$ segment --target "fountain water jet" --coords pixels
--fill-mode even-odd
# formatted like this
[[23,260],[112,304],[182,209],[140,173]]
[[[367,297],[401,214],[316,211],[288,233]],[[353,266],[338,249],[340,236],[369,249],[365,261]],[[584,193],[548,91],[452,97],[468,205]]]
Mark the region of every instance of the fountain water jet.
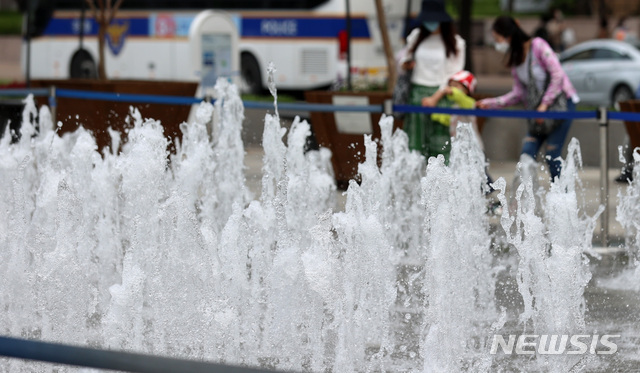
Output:
[[[307,122],[295,119],[285,142],[279,114],[265,116],[262,194],[258,200],[250,199],[242,172],[244,150],[240,138],[242,106],[234,87],[221,80],[216,87],[217,105],[201,104],[196,122],[182,126],[183,136],[167,163],[167,141],[159,124],[132,111],[128,140],[122,147],[100,155],[90,134],[82,129],[59,138],[44,108],[40,110],[39,136],[24,136],[15,146],[0,140],[0,184],[6,192],[0,202],[7,217],[0,218],[0,273],[11,280],[0,284],[1,332],[9,335],[288,370],[349,372],[354,371],[488,371],[501,363],[488,354],[487,337],[506,324],[495,310],[496,270],[483,197],[484,159],[468,126],[461,125],[452,147],[451,166],[434,157],[425,168],[424,158],[408,150],[406,134],[392,131],[392,118],[382,118],[380,144],[365,137],[366,159],[359,169],[363,182],[349,184],[345,211],[333,212],[335,190],[327,150],[304,153],[304,141],[310,130]],[[508,236],[521,258],[520,288],[527,306],[521,318],[527,327],[543,330],[550,308],[560,303],[579,314],[586,275],[579,253],[586,241],[576,232],[557,231],[547,225],[578,224],[582,233],[590,229],[587,221],[575,218],[576,204],[570,184],[560,184],[547,195],[547,207],[562,212],[563,221],[533,216],[531,200],[522,201],[517,218],[520,235]],[[582,326],[569,312],[552,320],[566,330]],[[546,303],[533,301],[551,293],[541,285],[556,281],[565,284]],[[2,362],[13,371],[30,370],[23,362]],[[539,259],[540,247],[551,248],[551,257]],[[24,124],[25,134],[35,127],[29,114]],[[558,270],[560,257],[568,264],[566,272]],[[378,146],[382,146],[382,165],[378,166]],[[506,214],[506,230],[510,233],[510,215]]]
[[426,274],[423,288],[427,289],[424,306],[425,312],[425,333],[422,341],[421,352],[425,361],[425,371],[459,371],[465,368],[475,371],[486,370],[473,345],[473,337],[482,333],[486,324],[494,321],[496,317],[493,299],[494,282],[491,268],[492,260],[489,250],[491,239],[488,232],[488,219],[486,215],[486,202],[483,196],[486,180],[484,155],[474,137],[471,125],[461,124],[458,128],[458,135],[452,144],[451,161],[450,167],[444,166],[444,157],[430,158],[426,174],[422,181],[422,202],[426,210],[424,226],[427,244],[423,256]]
[[[607,288],[631,290],[636,292],[640,291],[640,182],[638,179],[640,176],[640,156],[639,149],[635,149],[633,153],[634,163],[633,180],[626,189],[625,192],[619,191],[618,194],[619,203],[617,209],[616,220],[621,223],[625,231],[625,254],[627,255],[630,267],[618,275],[609,279],[601,280],[600,283]],[[621,162],[624,158],[621,153]]]
[[[584,255],[591,247],[591,236],[599,215],[603,209],[602,205],[594,217],[580,217],[575,186],[577,179],[577,169],[582,166],[577,139],[572,139],[569,145],[567,160],[562,162],[562,175],[552,183],[549,191],[544,197],[544,217],[540,216],[531,175],[522,181],[515,194],[518,203],[515,217],[506,209],[501,218],[501,223],[507,235],[507,240],[518,251],[519,259],[516,280],[525,308],[519,317],[524,334],[568,336],[585,333],[585,310],[584,291],[591,277],[588,258]],[[552,371],[568,371],[582,365],[591,356],[585,355],[581,356],[564,354],[556,355],[538,354],[537,359],[539,369],[548,369]],[[499,196],[502,203],[506,204],[504,179],[495,185],[502,192]],[[541,349],[546,349],[546,339],[543,339]],[[565,339],[559,345],[564,353]],[[549,348],[556,347],[553,339]]]

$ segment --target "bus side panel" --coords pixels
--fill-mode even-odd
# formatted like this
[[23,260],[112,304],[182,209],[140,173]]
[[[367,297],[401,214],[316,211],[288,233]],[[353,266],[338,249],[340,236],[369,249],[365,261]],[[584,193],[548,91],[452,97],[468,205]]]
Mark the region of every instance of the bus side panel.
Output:
[[[189,66],[188,51],[189,46],[186,39],[168,39],[160,41],[146,38],[130,38],[126,42],[119,54],[115,56],[106,46],[105,51],[107,78],[134,79],[179,80],[193,81],[197,79]],[[79,42],[71,37],[67,40],[60,38],[55,40],[43,38],[32,43],[32,77],[37,78],[69,78],[69,71],[70,63],[74,53],[79,49]],[[95,37],[88,37],[83,44],[83,48],[89,51],[97,64],[99,59],[97,41]]]
[[167,42],[156,42],[150,43],[148,38],[142,41],[128,39],[119,54],[115,55],[109,50],[105,51],[106,64],[108,77],[113,78],[140,78],[148,79],[157,78],[162,80],[167,79],[170,75],[170,57]]
[[298,70],[300,78],[310,82],[312,87],[325,86],[333,84],[338,77],[339,46],[337,39],[324,39],[320,41],[305,43],[296,57],[296,61],[298,61]]
[[[279,39],[271,40],[247,39],[241,40],[240,46],[241,52],[247,52],[253,54],[260,66],[263,86],[267,87],[267,67],[269,62],[273,62],[276,69],[274,78],[278,88],[287,89],[311,89],[332,84],[335,80],[337,75],[338,47],[336,41],[324,39],[317,40],[311,39],[301,39],[287,40]],[[289,45],[286,49],[278,45],[285,42]]]
[[[30,58],[30,70],[31,78],[36,79],[54,77],[54,63],[55,59],[51,52],[50,44],[46,41],[38,40],[37,42],[33,41],[31,43]],[[23,65],[23,70],[26,74],[26,56]],[[25,45],[25,52],[26,50],[26,43]]]
[[[129,39],[118,55],[114,55],[107,47],[105,51],[107,74],[108,78],[137,79],[178,80],[194,81],[198,80],[191,68],[189,58],[189,46],[186,39],[168,39],[164,41],[158,41],[146,39]],[[73,54],[80,48],[78,40],[73,38],[59,38],[55,40],[48,38],[40,38],[32,42],[31,49],[31,76],[36,79],[65,79],[70,77],[69,70]],[[96,37],[85,38],[83,48],[90,52],[97,65],[99,59]],[[25,52],[23,53],[23,72],[26,68]]]
[[[31,77],[35,79],[66,79],[70,77],[70,65],[73,55],[80,47],[78,40],[72,38],[58,39],[54,43],[52,39],[44,38],[32,41],[31,49]],[[85,49],[89,51],[97,63],[97,51],[97,46],[90,42],[85,42],[83,45]],[[22,65],[24,70],[26,65]]]
[[[263,85],[266,87],[268,62],[273,61],[278,71],[276,78],[279,88],[303,90],[331,84],[337,78],[344,77],[346,61],[339,56],[339,36],[346,28],[344,16],[344,1],[328,0],[324,5],[316,9],[303,12],[259,12],[243,11],[235,13],[241,34],[239,49],[243,51],[251,51],[260,64]],[[149,13],[147,19],[144,13],[129,13],[121,11],[118,18],[122,25],[129,24],[119,55],[115,56],[108,46],[105,51],[108,78],[121,78],[176,80],[199,81],[192,69],[188,41],[180,37],[192,19],[196,16],[197,12],[165,13]],[[369,0],[352,0],[352,49],[351,64],[353,69],[367,78],[386,76],[386,62],[374,2]],[[34,39],[50,46],[56,53],[34,51],[32,70],[33,76],[51,77],[68,77],[70,60],[78,45],[75,14],[60,14],[54,17],[56,27],[50,27],[44,37]],[[399,50],[402,44],[403,21],[406,1],[384,0],[385,14],[394,51]],[[85,47],[91,51],[97,63],[96,25],[94,21],[87,21],[90,26],[85,35]],[[173,21],[177,27],[172,34],[157,34],[162,30],[156,22],[161,19],[166,22]],[[419,6],[412,4],[412,11],[417,13]]]
[[200,79],[193,70],[193,65],[190,58],[186,57],[191,55],[190,47],[187,39],[178,38],[173,42],[173,72],[172,76],[177,80],[192,81],[199,81]]

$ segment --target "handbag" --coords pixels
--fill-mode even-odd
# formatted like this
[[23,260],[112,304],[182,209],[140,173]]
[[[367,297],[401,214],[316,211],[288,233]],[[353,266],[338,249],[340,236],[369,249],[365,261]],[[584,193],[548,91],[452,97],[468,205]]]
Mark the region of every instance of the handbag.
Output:
[[[526,110],[537,110],[537,108],[540,104],[543,96],[550,82],[550,76],[547,72],[543,91],[538,89],[532,73],[532,65],[533,53],[531,49],[527,59],[529,79],[527,86]],[[531,135],[538,136],[547,136],[560,126],[565,119],[555,119],[547,118],[542,120],[541,124],[534,118],[528,118],[528,131]],[[567,111],[567,99],[566,94],[563,92],[556,97],[556,98],[548,107],[547,111]]]

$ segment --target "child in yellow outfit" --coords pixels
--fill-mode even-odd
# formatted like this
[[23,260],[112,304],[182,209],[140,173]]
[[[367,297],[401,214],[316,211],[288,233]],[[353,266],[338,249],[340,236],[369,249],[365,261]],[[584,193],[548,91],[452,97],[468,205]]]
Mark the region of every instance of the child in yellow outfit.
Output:
[[[477,83],[475,76],[469,72],[464,70],[455,74],[449,79],[448,86],[441,88],[432,95],[422,99],[422,106],[435,107],[440,100],[446,95],[454,102],[454,107],[464,109],[474,109],[476,100],[471,96],[475,90]],[[467,115],[454,115],[439,113],[435,113],[431,115],[431,119],[450,127],[450,136],[455,138],[458,122],[471,123],[480,147],[484,150],[482,141],[475,116]]]
[[[435,107],[440,99],[446,95],[450,100],[454,102],[454,107],[464,109],[474,109],[476,106],[476,100],[471,96],[474,92],[477,82],[473,74],[464,70],[453,75],[448,82],[448,86],[441,88],[432,95],[422,99],[422,106]],[[449,127],[450,136],[455,138],[458,122],[471,123],[473,129],[480,147],[484,152],[483,142],[478,127],[476,117],[471,115],[454,115],[439,113],[433,113],[430,118]],[[500,205],[494,201],[489,204],[488,208],[488,212],[492,214],[501,214]],[[490,186],[493,181],[485,167],[485,173],[487,177],[487,193],[492,193],[494,189]]]

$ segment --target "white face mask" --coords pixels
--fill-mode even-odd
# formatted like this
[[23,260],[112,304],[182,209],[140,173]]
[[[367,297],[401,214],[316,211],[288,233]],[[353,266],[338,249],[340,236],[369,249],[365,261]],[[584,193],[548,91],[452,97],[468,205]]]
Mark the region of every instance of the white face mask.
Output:
[[495,50],[501,53],[506,53],[508,50],[510,46],[509,43],[505,42],[499,42],[495,43]]

